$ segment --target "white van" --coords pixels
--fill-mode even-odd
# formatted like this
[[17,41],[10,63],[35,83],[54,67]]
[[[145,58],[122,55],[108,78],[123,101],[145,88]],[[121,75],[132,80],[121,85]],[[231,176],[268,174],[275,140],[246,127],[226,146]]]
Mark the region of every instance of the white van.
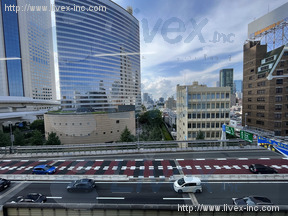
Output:
[[202,187],[200,178],[196,177],[186,177],[179,179],[174,182],[174,190],[179,193],[185,192],[189,192],[198,193],[202,192]]

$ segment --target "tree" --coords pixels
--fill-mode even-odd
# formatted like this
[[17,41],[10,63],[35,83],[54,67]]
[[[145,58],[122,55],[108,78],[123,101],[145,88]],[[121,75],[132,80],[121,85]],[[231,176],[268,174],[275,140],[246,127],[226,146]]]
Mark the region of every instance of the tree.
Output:
[[197,133],[196,140],[203,140],[205,138],[204,134],[201,130]]
[[123,142],[132,142],[136,139],[135,138],[131,133],[127,127],[127,125],[124,130],[121,134],[120,141]]
[[33,130],[33,135],[30,140],[31,140],[31,145],[41,145],[45,144],[43,142],[43,138],[42,134],[39,130],[35,130],[34,132]]
[[35,120],[32,124],[31,122],[30,128],[33,130],[37,130],[39,131],[43,134],[45,133],[44,120]]
[[23,133],[17,128],[14,132],[14,145],[17,146],[25,145],[25,138]]
[[59,138],[55,132],[53,132],[49,134],[48,139],[46,143],[46,145],[61,145],[61,142]]
[[6,134],[1,131],[0,132],[0,147],[10,146],[11,145],[11,141],[10,136],[9,134]]

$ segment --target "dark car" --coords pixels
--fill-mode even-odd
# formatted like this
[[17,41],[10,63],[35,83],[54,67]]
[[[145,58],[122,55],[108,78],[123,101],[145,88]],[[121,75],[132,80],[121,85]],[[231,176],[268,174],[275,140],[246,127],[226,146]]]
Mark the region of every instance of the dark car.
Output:
[[271,200],[265,197],[257,196],[246,196],[248,197],[238,198],[232,198],[234,206],[235,205],[274,205],[271,201]]
[[8,180],[0,178],[0,191],[2,191],[8,187],[9,187],[11,182]]
[[277,170],[276,170],[271,167],[260,164],[253,164],[249,166],[249,170],[253,173],[257,173],[268,174],[273,173],[271,174],[278,173]]
[[94,181],[91,179],[79,179],[81,180],[77,180],[70,183],[67,187],[67,191],[70,192],[91,192],[95,187],[96,186]]
[[18,196],[16,201],[12,201],[12,203],[43,203],[47,201],[47,200],[46,196],[38,193],[29,193],[28,195],[24,196]]
[[39,166],[35,166],[32,171],[32,174],[54,174],[56,171],[56,167],[48,165],[37,165]]

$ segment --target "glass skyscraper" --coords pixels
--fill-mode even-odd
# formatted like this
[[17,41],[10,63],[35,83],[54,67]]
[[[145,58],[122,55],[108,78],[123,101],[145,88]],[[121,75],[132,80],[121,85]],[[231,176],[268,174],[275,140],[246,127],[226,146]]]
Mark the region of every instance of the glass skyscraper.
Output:
[[233,68],[228,68],[230,69],[224,69],[220,70],[219,77],[219,86],[221,87],[225,87],[229,86],[231,89],[231,93],[233,93],[233,84],[234,86],[233,77]]
[[[134,105],[137,111],[141,108],[140,69],[140,53],[139,30],[139,22],[132,14],[132,9],[126,10],[109,0],[55,0],[55,7],[63,6],[73,8],[69,11],[56,11],[56,24],[60,86],[61,98],[61,105],[63,110],[76,110],[80,108],[105,111],[110,110],[117,110],[120,105]],[[91,7],[100,9],[97,11],[88,11]],[[76,6],[79,10],[75,10]]]
[[[52,36],[51,11],[34,11],[30,10],[24,11],[24,8],[28,6],[31,9],[36,6],[45,7],[49,7],[51,1],[25,0],[1,0],[0,7],[0,92],[0,96],[13,96],[28,97],[33,99],[46,100],[56,100],[54,61],[54,57]],[[16,12],[15,8],[16,6],[22,9]]]

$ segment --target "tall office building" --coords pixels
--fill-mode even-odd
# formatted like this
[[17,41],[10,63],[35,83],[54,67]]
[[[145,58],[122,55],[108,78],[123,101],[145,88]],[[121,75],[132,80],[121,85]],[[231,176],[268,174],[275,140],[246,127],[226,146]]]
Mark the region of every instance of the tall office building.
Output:
[[267,45],[260,45],[258,41],[250,41],[244,45],[244,50],[243,97],[243,111],[242,124],[246,125],[271,131],[273,131],[276,136],[288,136],[288,131],[288,84],[288,46],[282,46],[267,53]]
[[222,124],[228,124],[230,119],[229,115],[230,109],[230,96],[231,92],[230,87],[208,87],[205,85],[198,85],[198,82],[194,82],[193,85],[187,85],[183,86],[177,85],[177,140],[191,140],[196,139],[197,134],[200,130],[204,133],[204,137],[208,140],[219,139],[221,136]]
[[[132,14],[132,8],[126,10],[109,0],[85,0],[81,1],[73,0],[55,0],[56,7],[63,6],[67,7],[75,5],[78,7],[85,8],[85,11],[78,10],[64,11],[56,11],[56,23],[59,64],[59,71],[61,98],[61,102],[63,110],[76,110],[79,108],[87,108],[91,110],[113,111],[117,111],[120,106],[126,105],[135,106],[137,111],[141,109],[140,51],[139,26],[139,22]],[[88,11],[92,4],[98,11]]]
[[219,87],[225,87],[229,86],[231,89],[231,94],[233,91],[233,68],[229,68],[231,69],[224,69],[220,70],[219,77]]
[[42,7],[49,7],[50,3],[49,1],[26,0],[2,0],[0,4],[0,91],[0,96],[13,96],[28,97],[33,99],[46,100],[56,100],[55,80],[54,69],[54,61],[52,37],[51,12],[37,11],[25,11],[21,10],[16,12],[15,7],[23,8],[37,6]]

